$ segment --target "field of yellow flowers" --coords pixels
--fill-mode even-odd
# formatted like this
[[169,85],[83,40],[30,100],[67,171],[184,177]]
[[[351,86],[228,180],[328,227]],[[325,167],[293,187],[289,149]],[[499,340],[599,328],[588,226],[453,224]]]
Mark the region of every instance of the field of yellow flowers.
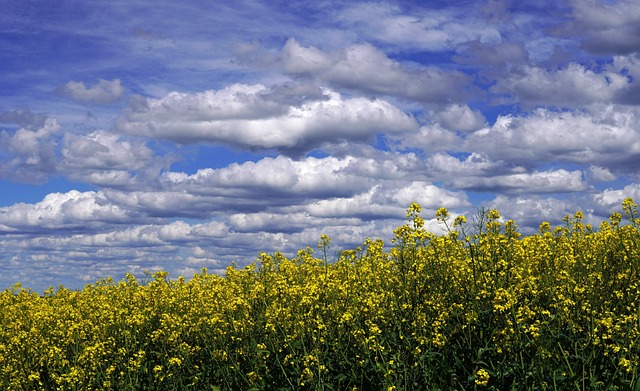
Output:
[[397,228],[389,251],[381,240],[366,240],[361,247],[330,256],[330,238],[322,236],[316,252],[308,247],[289,260],[281,254],[261,254],[257,263],[243,269],[229,267],[223,277],[203,271],[190,279],[169,279],[166,272],[156,272],[150,281],[142,283],[129,274],[123,281],[101,280],[78,291],[51,288],[42,295],[17,286],[0,294],[0,390],[446,390],[450,389],[539,390],[640,390],[640,220],[633,200],[626,199],[620,212],[596,229],[584,224],[581,212],[565,217],[563,226],[554,228],[543,222],[538,234],[522,237],[513,221],[502,222],[496,210],[480,211],[469,223],[464,216],[453,217],[443,208],[436,215],[449,234],[437,236],[426,231],[419,204],[412,204],[407,213],[408,223]]

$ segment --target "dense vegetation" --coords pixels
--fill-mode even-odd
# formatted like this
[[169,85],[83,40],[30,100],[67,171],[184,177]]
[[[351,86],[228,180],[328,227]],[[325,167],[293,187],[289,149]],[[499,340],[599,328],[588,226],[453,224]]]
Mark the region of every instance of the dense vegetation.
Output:
[[539,234],[522,237],[513,221],[502,222],[497,210],[481,211],[468,223],[462,215],[452,219],[444,208],[436,214],[449,233],[439,237],[426,231],[417,203],[408,208],[408,223],[396,229],[392,246],[388,251],[381,240],[366,240],[362,247],[332,256],[329,238],[322,236],[316,256],[311,248],[302,249],[292,260],[280,254],[262,254],[257,263],[243,269],[229,267],[223,277],[203,271],[190,279],[170,280],[165,272],[155,273],[150,281],[142,282],[129,275],[123,281],[102,280],[79,291],[52,288],[41,295],[17,286],[0,294],[0,388],[4,390],[300,390],[559,389],[640,389],[640,230],[636,204],[629,198],[623,204],[624,215],[615,213],[596,230],[584,223],[581,212],[565,217],[563,226],[553,228],[542,222]]

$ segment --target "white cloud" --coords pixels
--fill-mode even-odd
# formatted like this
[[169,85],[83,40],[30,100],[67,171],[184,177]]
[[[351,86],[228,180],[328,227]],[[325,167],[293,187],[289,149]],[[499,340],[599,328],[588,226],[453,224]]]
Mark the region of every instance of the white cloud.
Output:
[[379,218],[388,218],[391,216],[396,216],[403,210],[396,204],[382,204],[373,199],[380,190],[380,186],[374,186],[367,191],[351,197],[330,198],[321,200],[306,206],[306,210],[310,215],[318,217],[344,218],[354,216],[367,219]]
[[99,79],[98,83],[92,87],[88,88],[83,82],[74,81],[70,81],[64,86],[59,89],[59,92],[73,100],[82,103],[108,104],[116,102],[124,96],[124,90],[119,79],[110,80]]
[[391,181],[373,186],[367,191],[351,197],[335,198],[321,200],[307,206],[306,210],[313,216],[330,217],[343,217],[358,216],[364,219],[399,218],[412,202],[418,202],[423,208],[434,210],[443,207],[455,209],[469,206],[467,195],[462,192],[456,192],[444,189],[427,182],[415,181],[409,183]]
[[497,43],[501,40],[500,32],[483,21],[477,21],[462,14],[456,15],[447,10],[424,9],[420,12],[411,14],[402,12],[398,6],[379,2],[377,3],[358,3],[348,6],[340,14],[338,20],[351,29],[355,29],[364,40],[375,40],[388,44],[396,45],[405,49],[437,51],[449,50],[463,43],[474,41]]
[[439,152],[428,157],[426,164],[429,170],[438,177],[447,178],[460,178],[478,176],[489,176],[501,170],[500,164],[490,161],[485,155],[473,152],[463,159],[460,159],[443,152]]
[[349,147],[348,151],[358,157],[351,157],[348,166],[344,168],[344,173],[350,176],[352,181],[359,179],[369,179],[375,182],[385,180],[405,180],[417,179],[424,167],[423,163],[419,157],[414,153],[399,153],[388,151],[382,151],[371,147],[363,151],[356,151]]
[[273,91],[263,86],[236,85],[221,91],[209,91],[197,94],[172,93],[161,99],[148,99],[146,107],[128,110],[125,116],[119,120],[118,126],[122,131],[153,138],[167,139],[182,143],[218,143],[248,148],[274,148],[295,154],[299,154],[327,143],[337,142],[341,140],[362,141],[370,139],[378,132],[396,132],[417,128],[415,120],[388,102],[380,99],[344,98],[336,92],[327,90],[323,99],[313,99],[291,106],[281,104],[272,98]]
[[620,169],[633,170],[640,155],[640,122],[637,109],[608,105],[606,106],[593,106],[584,111],[561,112],[544,109],[538,109],[525,116],[499,116],[492,126],[472,133],[465,141],[465,149],[484,154],[494,161],[502,160],[515,164],[537,165],[547,162],[569,162],[599,165],[605,168],[617,167]]
[[470,78],[459,71],[446,71],[436,67],[407,67],[391,59],[383,52],[368,43],[352,45],[340,52],[326,53],[314,47],[303,47],[294,39],[289,39],[283,49],[283,63],[285,71],[295,75],[306,75],[335,86],[361,91],[370,94],[389,95],[406,99],[428,102],[446,102],[459,99],[469,91],[471,84]]
[[134,210],[148,216],[160,218],[182,217],[201,218],[206,218],[223,206],[232,202],[231,199],[224,203],[224,198],[209,197],[196,194],[192,194],[184,191],[173,191],[169,189],[161,191],[147,190],[124,190],[104,190],[105,195],[114,203],[130,210]]
[[396,141],[399,146],[405,148],[419,148],[426,152],[453,151],[460,150],[464,143],[464,139],[458,135],[453,131],[445,129],[438,124],[430,124],[421,127],[418,132],[407,134],[400,137],[392,137],[392,140]]
[[473,110],[467,105],[454,104],[448,106],[441,111],[434,113],[440,124],[446,129],[451,131],[470,132],[483,128],[486,124],[486,119],[479,110]]
[[56,158],[57,136],[61,128],[55,119],[47,119],[42,126],[34,130],[26,128],[21,128],[12,133],[5,131],[0,132],[0,178],[8,178],[22,182],[40,182],[46,179],[46,176],[56,171]]
[[427,158],[426,166],[433,180],[438,180],[456,189],[503,193],[531,194],[565,192],[579,192],[589,189],[581,170],[569,171],[565,169],[554,169],[530,172],[524,167],[491,160],[485,154],[477,153],[472,153],[462,158],[458,158],[445,153],[437,153]]
[[519,173],[486,177],[453,177],[448,182],[458,189],[468,189],[506,193],[527,193],[531,194],[544,193],[577,192],[583,191],[589,188],[580,170],[570,171],[563,169],[556,170],[538,171],[530,173]]
[[319,218],[303,211],[296,211],[290,212],[287,210],[272,212],[240,213],[229,216],[228,221],[229,226],[234,230],[240,232],[258,232],[262,231],[271,232],[277,232],[289,234],[296,232],[301,232],[309,227],[348,226],[356,226],[362,223],[360,219],[354,216],[342,218]]
[[173,160],[171,156],[157,156],[146,144],[139,141],[128,140],[119,135],[101,130],[97,130],[87,134],[77,134],[67,133],[64,137],[64,145],[61,150],[61,157],[58,168],[60,172],[64,172],[69,178],[80,181],[86,181],[95,185],[110,186],[125,186],[132,185],[140,173],[144,174],[148,171],[154,174]]
[[622,0],[613,2],[596,0],[572,0],[573,12],[574,19],[567,22],[565,29],[567,33],[573,33],[580,32],[584,47],[591,52],[599,54],[627,54],[640,51],[640,5],[634,0]]
[[615,101],[623,104],[640,105],[640,52],[626,56],[615,56],[613,62],[610,67],[611,71],[626,75],[630,81],[628,88],[618,91]]
[[478,72],[483,75],[495,80],[501,78],[506,74],[529,60],[527,51],[522,42],[507,41],[503,41],[497,44],[489,43],[482,43],[475,40],[464,45],[464,49],[455,58],[456,62],[469,66],[478,67]]
[[607,182],[612,181],[618,178],[608,169],[602,167],[591,165],[589,168],[589,175],[592,180],[598,182]]
[[617,211],[622,212],[622,202],[627,198],[632,198],[636,203],[640,203],[640,184],[636,183],[625,185],[622,189],[607,189],[593,195],[592,198],[593,203],[596,210],[601,216],[608,217],[612,212]]
[[296,39],[290,38],[283,47],[282,52],[282,60],[285,71],[292,74],[302,74],[317,75],[325,72],[331,68],[335,63],[335,57],[312,46],[308,47],[304,47],[299,44]]
[[20,127],[31,129],[36,128],[41,128],[45,123],[48,117],[43,113],[36,113],[32,112],[29,108],[19,108],[17,109],[0,113],[0,123],[12,123],[16,124]]
[[62,155],[64,159],[64,165],[71,169],[87,169],[134,170],[143,167],[153,156],[153,151],[141,142],[136,142],[125,140],[120,136],[103,130],[97,130],[87,134],[79,135],[69,133],[65,134],[65,145],[62,149]]
[[441,207],[455,209],[470,206],[467,196],[464,192],[453,191],[442,188],[429,183],[415,181],[397,189],[390,198],[406,209],[413,201],[419,203],[422,207],[436,210]]
[[532,234],[536,232],[542,222],[551,222],[554,226],[562,224],[561,219],[567,215],[572,215],[579,209],[574,203],[552,197],[542,197],[534,195],[523,195],[515,197],[511,197],[499,195],[487,204],[487,208],[497,209],[505,220],[509,219],[514,220],[525,234]]
[[73,190],[66,193],[50,193],[40,202],[33,204],[20,203],[7,207],[0,208],[0,226],[9,231],[36,231],[54,229],[84,229],[93,228],[107,224],[129,223],[142,220],[140,215],[113,203],[101,192],[81,192]]
[[629,87],[630,80],[624,75],[614,72],[604,71],[598,72],[588,69],[582,64],[572,63],[562,69],[551,71],[539,67],[527,66],[520,70],[514,72],[505,78],[501,78],[490,90],[495,94],[505,94],[524,104],[543,105],[555,105],[561,107],[579,107],[585,104],[597,102],[610,102],[612,98]]
[[292,195],[305,194],[312,196],[316,194],[342,194],[345,190],[356,187],[363,182],[352,176],[344,174],[344,170],[355,159],[350,157],[342,159],[331,157],[322,158],[308,157],[297,161],[281,155],[275,158],[263,158],[257,162],[233,163],[229,166],[218,169],[202,169],[192,175],[181,173],[165,173],[164,177],[167,185],[174,189],[189,189],[197,194],[217,194],[221,195],[230,194],[236,195],[240,193],[230,193],[229,190],[248,192],[253,196],[258,189],[265,196],[275,192],[280,198],[288,193]]

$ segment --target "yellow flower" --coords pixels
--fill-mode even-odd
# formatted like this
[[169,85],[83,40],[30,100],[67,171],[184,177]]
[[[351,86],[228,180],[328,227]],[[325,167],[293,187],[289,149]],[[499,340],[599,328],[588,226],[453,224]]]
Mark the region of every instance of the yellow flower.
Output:
[[629,360],[625,358],[621,358],[619,361],[618,365],[628,373],[630,373],[633,371],[633,367],[631,364],[630,360]]
[[487,385],[489,381],[490,377],[489,373],[484,369],[480,369],[476,372],[475,379],[475,384],[476,384],[483,387]]

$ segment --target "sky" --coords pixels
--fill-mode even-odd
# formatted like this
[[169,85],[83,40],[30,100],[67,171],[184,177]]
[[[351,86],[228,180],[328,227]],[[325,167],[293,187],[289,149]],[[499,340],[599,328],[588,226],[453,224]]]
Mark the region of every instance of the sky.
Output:
[[106,2],[71,0],[1,1],[0,26],[0,290],[18,282],[37,291],[61,284],[74,290],[111,275],[116,281],[131,273],[139,277],[159,269],[188,278],[203,268],[220,273],[233,262],[240,267],[255,261],[261,252],[295,255],[300,248],[315,247],[322,233],[331,237],[331,252],[358,247],[368,238],[391,241],[394,228],[406,222],[406,210],[413,201],[421,204],[428,229],[439,232],[434,212],[441,207],[470,217],[480,208],[497,208],[505,219],[514,219],[524,234],[534,233],[544,220],[560,226],[562,217],[580,210],[594,227],[618,210],[624,197],[640,198],[640,4],[637,0],[503,1],[304,1],[114,0]]

